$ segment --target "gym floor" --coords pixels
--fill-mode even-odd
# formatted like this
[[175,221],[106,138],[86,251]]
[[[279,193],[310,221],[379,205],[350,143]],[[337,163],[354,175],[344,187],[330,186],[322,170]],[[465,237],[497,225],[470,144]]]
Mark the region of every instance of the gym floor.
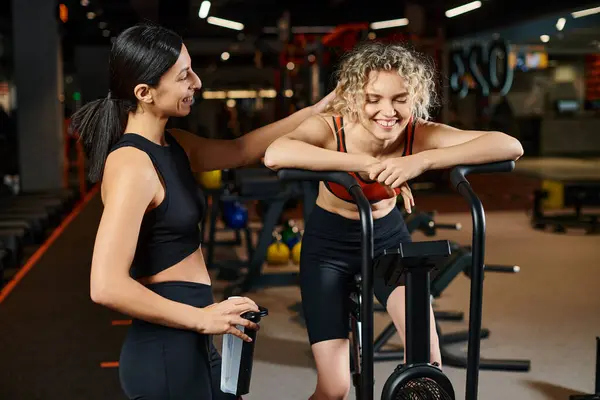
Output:
[[[526,373],[481,371],[479,397],[486,400],[503,399],[568,399],[568,395],[591,392],[594,384],[595,352],[595,337],[600,334],[600,298],[597,290],[600,274],[598,267],[600,236],[577,233],[557,234],[532,230],[525,211],[487,211],[487,244],[486,261],[491,264],[513,264],[522,267],[519,274],[488,274],[485,280],[483,322],[491,331],[491,337],[482,341],[482,356],[497,358],[525,358],[531,360],[531,371]],[[89,297],[89,270],[94,239],[102,208],[99,196],[94,195],[74,218],[65,222],[45,251],[34,255],[16,278],[17,284],[0,305],[0,355],[2,362],[0,377],[0,399],[124,399],[119,386],[117,363],[121,344],[127,329],[128,318],[92,303]],[[317,377],[304,328],[288,308],[300,300],[298,287],[264,289],[247,295],[268,308],[271,313],[263,322],[257,341],[251,392],[245,399],[307,399],[312,392]],[[435,303],[439,310],[468,310],[469,280],[461,274]],[[456,232],[444,231],[442,237],[465,244],[470,241],[470,216],[466,213],[444,213],[435,218],[440,222],[462,222],[464,229]],[[454,384],[458,399],[464,398],[465,370],[446,366],[446,372]],[[386,378],[395,366],[395,362],[380,362],[375,365],[376,393],[380,392]],[[441,325],[444,332],[465,329],[466,323],[447,323]],[[376,316],[376,335],[390,320],[379,312]],[[214,281],[215,297],[221,299],[224,282]],[[415,232],[414,240],[429,240]],[[465,351],[464,343],[454,350]]]

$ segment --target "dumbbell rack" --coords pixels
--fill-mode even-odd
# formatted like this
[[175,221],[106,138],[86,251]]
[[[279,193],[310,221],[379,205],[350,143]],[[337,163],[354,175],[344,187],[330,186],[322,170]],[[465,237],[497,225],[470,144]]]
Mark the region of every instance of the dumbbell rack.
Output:
[[[235,185],[237,193],[233,194],[224,193],[224,188],[205,190],[206,194],[213,197],[208,224],[207,268],[211,269],[218,268],[222,271],[228,271],[223,275],[236,276],[240,277],[224,289],[224,297],[243,294],[253,289],[278,286],[287,286],[296,284],[298,279],[298,271],[281,271],[274,273],[264,273],[264,265],[268,248],[272,240],[272,233],[278,223],[287,202],[295,198],[304,197],[305,216],[311,210],[306,208],[315,202],[306,198],[315,194],[303,183],[282,183],[273,172],[264,168],[236,171]],[[241,237],[237,231],[235,241],[216,241],[217,219],[220,213],[219,206],[220,201],[234,201],[245,203],[260,201],[265,205],[266,211],[263,217],[262,226],[258,234],[258,240],[255,246],[252,231],[247,226],[244,230],[248,255],[248,261],[235,260],[217,263],[214,260],[214,245],[231,245],[236,246],[241,244]],[[242,276],[241,269],[246,269],[247,273]]]

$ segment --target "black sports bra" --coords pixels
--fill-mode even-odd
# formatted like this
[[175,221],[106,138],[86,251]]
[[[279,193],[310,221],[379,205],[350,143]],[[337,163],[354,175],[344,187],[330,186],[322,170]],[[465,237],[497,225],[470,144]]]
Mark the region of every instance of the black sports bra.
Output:
[[151,159],[165,186],[165,197],[161,204],[144,215],[141,225],[135,254],[130,273],[132,277],[136,279],[147,276],[151,276],[174,265],[196,251],[201,246],[201,241],[199,225],[203,218],[206,209],[205,198],[194,177],[186,153],[173,136],[166,132],[165,137],[168,145],[164,146],[159,145],[138,134],[127,133],[111,148],[111,152],[122,147],[134,147],[146,153]]

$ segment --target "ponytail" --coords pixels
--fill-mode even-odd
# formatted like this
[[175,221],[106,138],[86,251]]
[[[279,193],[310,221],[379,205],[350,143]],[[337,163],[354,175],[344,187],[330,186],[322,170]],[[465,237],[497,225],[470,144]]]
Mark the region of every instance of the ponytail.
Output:
[[90,162],[88,175],[91,182],[96,182],[102,179],[105,161],[112,146],[116,144],[123,134],[126,126],[129,109],[125,103],[126,101],[118,99],[111,99],[110,95],[106,98],[96,100],[86,104],[73,114],[71,121],[71,129],[79,134],[85,152]]

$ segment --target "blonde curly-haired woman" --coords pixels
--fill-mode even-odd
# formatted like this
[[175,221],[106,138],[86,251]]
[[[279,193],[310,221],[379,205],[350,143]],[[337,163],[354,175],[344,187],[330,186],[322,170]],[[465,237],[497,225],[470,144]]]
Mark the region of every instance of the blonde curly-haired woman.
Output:
[[[482,163],[519,158],[523,152],[520,142],[504,133],[462,130],[430,121],[430,110],[436,99],[433,66],[422,55],[400,44],[370,41],[359,45],[346,54],[339,67],[336,97],[325,112],[307,119],[295,130],[273,142],[265,153],[265,164],[272,169],[288,168],[347,171],[356,179],[371,202],[374,221],[374,247],[376,256],[386,248],[412,240],[397,206],[397,196],[402,195],[404,206],[409,213],[415,204],[407,182],[428,170],[448,168],[459,164]],[[350,379],[347,298],[353,276],[360,271],[360,224],[357,208],[343,188],[332,182],[321,182],[316,205],[305,225],[300,268],[300,286],[309,339],[317,367],[317,386],[310,400],[333,399],[347,399],[350,388]],[[404,343],[405,323],[404,285],[388,288],[381,277],[374,276],[374,290],[378,301],[385,306]],[[431,362],[441,366],[439,343],[431,310],[431,332],[423,332],[431,337]]]

